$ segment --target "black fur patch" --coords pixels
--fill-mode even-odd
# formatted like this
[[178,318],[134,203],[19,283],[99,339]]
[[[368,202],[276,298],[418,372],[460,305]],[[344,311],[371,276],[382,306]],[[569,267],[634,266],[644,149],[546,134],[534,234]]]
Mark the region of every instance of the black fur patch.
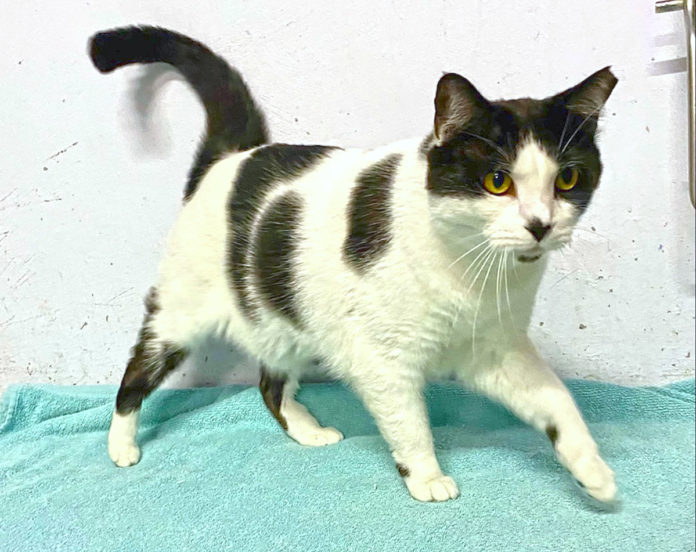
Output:
[[558,431],[556,427],[557,426],[551,425],[546,428],[546,433],[549,439],[554,447],[558,437]]
[[255,308],[250,302],[246,281],[251,269],[248,263],[250,256],[250,233],[253,221],[266,195],[278,183],[296,178],[316,164],[335,148],[327,146],[305,146],[276,144],[258,149],[241,165],[228,205],[228,215],[231,228],[231,240],[228,270],[232,284],[238,296],[241,310],[251,319],[255,320]]
[[287,430],[287,422],[280,411],[284,386],[287,380],[284,378],[271,375],[265,366],[261,364],[259,386],[264,402],[269,410],[279,423],[283,429]]
[[409,468],[401,464],[397,463],[396,462],[396,467],[401,477],[407,477],[411,474]]
[[348,209],[348,234],[345,240],[343,250],[345,260],[356,272],[364,272],[373,261],[385,252],[391,241],[391,208],[390,201],[394,176],[402,156],[398,154],[393,154],[362,171],[357,178],[357,183],[353,191]]
[[576,205],[581,211],[586,208],[597,185],[601,172],[601,162],[594,140],[596,123],[592,118],[583,123],[585,118],[568,110],[563,100],[558,95],[544,100],[521,99],[493,102],[480,109],[469,125],[444,144],[432,147],[428,154],[429,169],[426,188],[435,195],[473,197],[487,195],[482,186],[483,177],[488,173],[498,170],[508,170],[515,158],[518,145],[531,135],[562,166],[573,166],[579,170],[580,180],[574,189],[568,192],[557,192],[560,196]]
[[433,145],[434,135],[431,131],[424,139],[423,139],[419,146],[418,152],[422,157],[427,158],[429,151]]
[[186,350],[167,343],[153,343],[156,338],[149,326],[152,318],[159,310],[156,291],[153,287],[145,300],[146,312],[136,345],[134,347],[118,392],[116,402],[116,409],[119,414],[125,414],[140,409],[142,402],[154,389],[160,385],[168,373],[172,371],[184,361],[188,354]]
[[280,312],[298,326],[300,323],[295,301],[294,255],[296,247],[297,233],[302,207],[301,197],[294,192],[288,192],[273,202],[265,211],[259,225],[254,252],[254,266],[258,287],[262,298],[273,308]]
[[120,28],[96,34],[90,41],[90,56],[97,69],[106,73],[125,65],[136,63],[164,62],[173,66],[183,75],[202,101],[207,115],[207,125],[206,134],[198,150],[194,164],[190,170],[184,198],[189,198],[195,191],[199,181],[214,161],[227,152],[247,150],[268,142],[268,135],[263,116],[255,104],[247,87],[240,74],[204,45],[176,32],[156,27],[143,26]]

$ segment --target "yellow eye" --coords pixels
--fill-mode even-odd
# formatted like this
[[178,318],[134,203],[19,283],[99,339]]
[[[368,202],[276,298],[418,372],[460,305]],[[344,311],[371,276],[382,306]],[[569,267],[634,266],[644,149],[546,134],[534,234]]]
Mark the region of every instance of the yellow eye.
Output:
[[555,183],[557,189],[561,191],[568,191],[574,188],[578,181],[579,173],[577,169],[573,168],[565,168],[558,174]]
[[486,174],[483,180],[483,185],[486,190],[492,194],[497,195],[503,195],[509,191],[513,183],[511,177],[502,171],[496,171]]

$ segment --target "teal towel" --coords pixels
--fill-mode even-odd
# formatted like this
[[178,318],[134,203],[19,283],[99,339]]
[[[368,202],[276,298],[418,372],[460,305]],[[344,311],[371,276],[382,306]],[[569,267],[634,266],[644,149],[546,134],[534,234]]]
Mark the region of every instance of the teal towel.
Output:
[[304,448],[286,437],[263,405],[258,389],[241,386],[156,392],[144,405],[139,441],[144,455],[138,465],[123,470],[113,466],[106,453],[106,433],[116,390],[111,387],[16,386],[7,391],[0,406],[0,551],[9,551],[264,551],[542,551],[694,551],[694,381],[658,388],[628,388],[593,382],[568,382],[608,463],[614,468],[622,497],[621,507],[613,513],[599,510],[586,500],[557,462],[546,438],[525,426],[496,404],[449,384],[433,385],[427,392],[436,445],[443,470],[456,479],[462,494],[457,500],[436,504],[419,503],[411,499],[372,420],[352,393],[338,384],[307,385],[298,396],[324,424],[335,425],[347,439],[325,448]]

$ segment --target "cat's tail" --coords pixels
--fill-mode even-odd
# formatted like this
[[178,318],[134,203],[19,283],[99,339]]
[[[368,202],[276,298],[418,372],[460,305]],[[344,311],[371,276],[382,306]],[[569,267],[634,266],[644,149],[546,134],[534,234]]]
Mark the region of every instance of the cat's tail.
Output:
[[96,68],[103,73],[108,73],[119,67],[136,63],[166,62],[177,69],[194,89],[204,106],[207,117],[207,132],[197,152],[195,163],[190,171],[185,194],[186,199],[193,194],[199,181],[212,163],[226,152],[247,150],[268,142],[268,134],[263,115],[252,99],[250,92],[239,73],[204,45],[184,35],[162,28],[147,26],[133,26],[110,30],[98,33],[91,38],[89,44],[89,55]]

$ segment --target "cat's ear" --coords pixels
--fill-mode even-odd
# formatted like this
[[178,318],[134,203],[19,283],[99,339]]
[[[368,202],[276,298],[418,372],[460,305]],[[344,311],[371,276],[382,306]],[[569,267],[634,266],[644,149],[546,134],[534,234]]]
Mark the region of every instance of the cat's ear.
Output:
[[446,73],[438,82],[435,100],[435,114],[434,131],[436,139],[440,143],[446,142],[458,132],[468,126],[475,117],[488,109],[489,103],[467,79],[455,73]]
[[608,66],[591,75],[577,85],[557,95],[565,104],[568,110],[584,117],[598,119],[601,110],[618,81]]

